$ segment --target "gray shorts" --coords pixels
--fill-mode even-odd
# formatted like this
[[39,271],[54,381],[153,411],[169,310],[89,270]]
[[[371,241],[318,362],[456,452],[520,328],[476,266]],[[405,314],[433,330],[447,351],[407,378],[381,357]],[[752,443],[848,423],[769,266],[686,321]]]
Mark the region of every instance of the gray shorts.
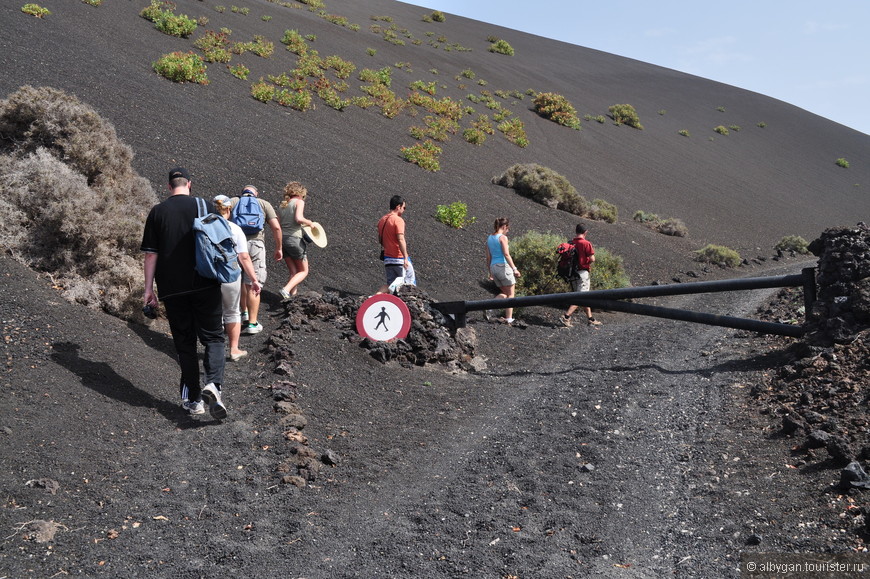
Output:
[[505,287],[514,286],[516,283],[514,272],[507,263],[490,264],[490,272],[494,281],[498,287]]
[[590,283],[590,272],[587,270],[582,270],[578,273],[580,274],[580,278],[571,282],[572,288],[574,292],[581,292],[590,291],[591,284]]
[[[248,249],[253,265],[258,282],[264,286],[267,278],[265,240],[256,239],[248,240]],[[250,284],[253,280],[249,279],[247,275],[243,271],[243,283]]]
[[302,237],[292,236],[286,236],[282,238],[282,250],[284,257],[289,257],[298,260],[305,260],[307,257],[307,244]]

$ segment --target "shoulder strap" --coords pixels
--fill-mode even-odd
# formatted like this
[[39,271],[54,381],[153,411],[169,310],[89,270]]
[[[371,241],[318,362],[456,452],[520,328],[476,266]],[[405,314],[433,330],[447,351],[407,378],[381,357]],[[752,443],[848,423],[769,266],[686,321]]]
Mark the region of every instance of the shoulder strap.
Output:
[[198,217],[203,217],[207,214],[207,210],[205,202],[202,198],[196,196],[196,200],[198,212]]
[[385,226],[387,219],[383,219],[383,223],[379,228],[379,243],[382,244],[382,238],[383,230]]

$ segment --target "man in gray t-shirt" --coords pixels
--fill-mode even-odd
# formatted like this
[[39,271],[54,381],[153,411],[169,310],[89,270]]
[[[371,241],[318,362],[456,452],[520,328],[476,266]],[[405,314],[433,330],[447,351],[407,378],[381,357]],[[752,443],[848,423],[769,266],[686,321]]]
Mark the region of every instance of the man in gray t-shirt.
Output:
[[[242,314],[242,334],[255,334],[260,332],[263,328],[258,319],[261,297],[251,292],[247,275],[243,273],[243,280],[240,307]],[[283,260],[282,247],[282,234],[280,224],[276,213],[272,205],[267,201],[259,198],[259,191],[252,185],[245,185],[242,194],[256,197],[264,213],[265,219],[265,226],[271,229],[275,243],[275,261]],[[264,287],[267,277],[265,239],[265,227],[257,233],[246,235],[249,252],[259,284]],[[231,198],[233,208],[239,203],[240,197]]]

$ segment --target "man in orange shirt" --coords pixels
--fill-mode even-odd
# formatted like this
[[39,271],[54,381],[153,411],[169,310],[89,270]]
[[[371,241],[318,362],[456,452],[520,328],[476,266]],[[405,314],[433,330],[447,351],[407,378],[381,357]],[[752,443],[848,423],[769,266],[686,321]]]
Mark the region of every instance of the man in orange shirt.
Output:
[[405,223],[402,216],[406,208],[406,203],[402,196],[394,195],[390,200],[390,211],[378,221],[378,231],[379,241],[383,248],[383,258],[385,269],[385,283],[376,293],[380,294],[386,293],[396,278],[404,278],[406,269],[410,268],[411,264],[405,240]]

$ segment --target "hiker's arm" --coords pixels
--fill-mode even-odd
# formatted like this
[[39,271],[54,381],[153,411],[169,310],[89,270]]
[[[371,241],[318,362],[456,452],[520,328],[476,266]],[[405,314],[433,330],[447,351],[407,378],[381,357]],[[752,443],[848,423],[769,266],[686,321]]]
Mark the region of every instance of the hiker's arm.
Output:
[[144,255],[144,264],[143,266],[145,282],[144,287],[144,301],[145,305],[157,306],[158,301],[153,289],[155,277],[156,268],[158,257],[157,253],[146,252]]
[[311,227],[313,224],[313,222],[304,217],[304,200],[300,199],[296,202],[294,218],[297,223],[301,225],[305,225]]
[[248,279],[252,280],[252,284],[249,284],[254,295],[259,295],[262,288],[256,277],[256,273],[252,261],[248,252],[243,252],[238,254],[239,262],[244,272]]
[[282,232],[278,218],[272,218],[267,220],[267,222],[272,232],[276,247],[274,255],[275,260],[280,260],[283,258],[282,245]]
[[515,266],[509,251],[509,244],[506,236],[502,235],[499,239],[502,249],[506,261],[513,271],[516,276],[520,276],[520,272]]
[[409,256],[406,245],[404,233],[397,233],[397,240],[404,259],[403,268],[407,269],[409,264],[408,260]]

